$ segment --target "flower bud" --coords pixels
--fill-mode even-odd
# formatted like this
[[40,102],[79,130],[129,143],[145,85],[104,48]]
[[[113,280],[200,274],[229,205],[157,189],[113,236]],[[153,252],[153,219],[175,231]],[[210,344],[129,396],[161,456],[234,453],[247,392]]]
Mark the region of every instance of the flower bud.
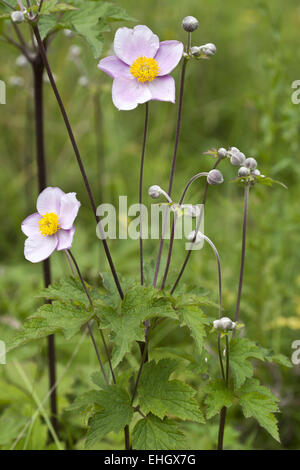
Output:
[[162,190],[160,186],[156,185],[154,185],[149,188],[148,193],[150,196],[151,197],[154,199],[158,198],[162,194]]
[[217,152],[219,158],[226,158],[227,154],[227,150],[224,148],[219,148]]
[[250,157],[245,160],[245,166],[251,170],[255,170],[257,166],[257,162],[254,158]]
[[196,57],[199,57],[201,54],[201,48],[197,46],[193,46],[191,49],[191,54]]
[[256,176],[260,176],[261,174],[261,172],[257,169],[256,168],[253,172],[254,175]]
[[218,330],[228,331],[233,330],[236,328],[236,323],[231,321],[231,319],[227,317],[223,317],[223,318],[214,321],[213,324],[214,328]]
[[24,13],[20,11],[15,11],[11,13],[11,20],[15,23],[20,23],[24,22],[25,18]]
[[201,51],[207,56],[213,56],[216,52],[217,49],[216,48],[215,44],[211,43],[208,43],[200,47]]
[[188,16],[183,19],[182,24],[183,29],[188,32],[192,32],[196,30],[198,27],[198,20],[194,17],[192,16]]
[[[197,231],[197,236],[195,230],[193,230],[188,236],[187,238],[189,242],[193,242],[194,244],[198,244],[202,242],[203,238],[201,232]],[[196,234],[196,238],[194,241],[195,236]]]
[[237,148],[235,147],[231,147],[227,153],[227,155],[230,159],[231,164],[235,166],[240,166],[244,165],[246,158],[244,154]]
[[238,172],[238,176],[241,177],[247,177],[250,173],[250,172],[249,168],[248,168],[244,166],[243,166],[239,168]]
[[223,183],[224,179],[222,174],[219,170],[215,169],[213,169],[208,173],[207,180],[208,184],[213,185],[215,185]]

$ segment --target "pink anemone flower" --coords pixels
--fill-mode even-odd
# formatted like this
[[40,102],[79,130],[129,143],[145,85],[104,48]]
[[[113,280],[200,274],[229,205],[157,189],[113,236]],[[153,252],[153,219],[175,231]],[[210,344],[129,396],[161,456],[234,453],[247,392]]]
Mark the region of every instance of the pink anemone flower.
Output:
[[46,259],[52,254],[54,250],[65,250],[71,248],[75,229],[73,224],[79,210],[80,204],[76,197],[76,193],[65,193],[57,187],[48,187],[39,194],[37,201],[37,212],[29,216],[22,222],[21,227],[24,234],[28,237],[25,242],[24,253],[25,258],[33,263],[37,263]]
[[112,97],[114,105],[120,110],[131,110],[135,108],[140,104],[144,103],[150,100],[154,100],[175,102],[175,83],[173,78],[169,74],[178,64],[183,54],[183,45],[181,42],[174,40],[159,42],[159,38],[148,27],[143,25],[139,25],[131,29],[124,27],[117,30],[114,40],[114,49],[115,55],[104,58],[98,63],[98,68],[106,73],[114,79],[112,89]]

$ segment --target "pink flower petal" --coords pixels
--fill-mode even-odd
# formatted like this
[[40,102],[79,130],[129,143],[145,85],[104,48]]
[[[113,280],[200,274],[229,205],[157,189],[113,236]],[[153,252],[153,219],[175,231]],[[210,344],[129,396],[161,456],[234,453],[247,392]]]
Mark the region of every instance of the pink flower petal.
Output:
[[134,79],[133,75],[130,73],[130,69],[128,65],[123,62],[116,56],[109,56],[99,61],[98,68],[110,76],[110,77],[115,78]]
[[151,99],[154,100],[165,101],[169,101],[175,104],[175,82],[172,76],[164,76],[162,77],[158,77],[151,82],[149,81],[147,85],[151,94]]
[[58,242],[56,234],[49,236],[43,236],[40,234],[33,237],[27,238],[25,242],[24,253],[25,258],[32,263],[36,263],[44,260],[48,258],[52,254],[56,247]]
[[118,78],[114,80],[112,90],[112,97],[114,105],[120,110],[131,110],[135,108],[140,104],[150,100],[151,99],[151,95],[147,84],[141,83],[136,80],[126,80]]
[[37,210],[40,215],[44,215],[48,212],[53,212],[59,215],[60,211],[60,201],[62,197],[65,193],[59,188],[55,187],[48,187],[42,191],[38,197],[37,202]]
[[159,40],[158,36],[153,34],[153,32],[146,26],[140,25],[131,29],[124,27],[117,30],[114,40],[114,51],[118,58],[129,65],[131,65],[138,58],[142,56],[149,58],[154,58],[159,48]]
[[65,250],[71,248],[75,231],[75,227],[74,226],[69,230],[59,230],[57,233],[58,243],[56,248],[58,251],[63,250]]
[[38,213],[34,213],[26,218],[22,223],[21,225],[21,229],[26,236],[29,237],[34,237],[34,236],[39,234],[40,233],[39,228],[39,221],[43,217]]
[[159,49],[154,59],[158,62],[159,68],[159,76],[163,76],[169,74],[178,64],[182,57],[184,48],[182,43],[178,41],[174,40],[164,41],[160,43]]
[[81,204],[76,197],[76,193],[67,193],[62,196],[60,202],[59,224],[60,228],[65,229],[70,229],[72,226],[77,215],[79,208]]

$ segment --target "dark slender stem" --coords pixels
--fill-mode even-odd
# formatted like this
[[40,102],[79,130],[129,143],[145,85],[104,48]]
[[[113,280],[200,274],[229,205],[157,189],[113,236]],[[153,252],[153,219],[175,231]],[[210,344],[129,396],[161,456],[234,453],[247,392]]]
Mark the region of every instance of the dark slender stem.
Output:
[[218,353],[220,366],[223,380],[225,381],[226,379],[224,368],[222,356],[221,343],[221,335],[222,334],[218,333]]
[[8,43],[14,46],[20,50],[31,64],[32,62],[32,60],[29,55],[27,50],[23,48],[23,46],[10,37],[8,36],[4,33],[2,33],[2,35]]
[[[93,308],[93,303],[83,278],[77,262],[74,256],[70,250],[66,250],[66,255],[70,257],[75,267],[81,282],[90,304]],[[89,322],[87,325],[90,336],[92,340],[93,344],[101,370],[103,374],[106,384],[109,385],[109,382],[103,366],[103,364],[96,344]],[[116,384],[116,380],[112,366],[108,350],[104,336],[101,329],[99,329],[101,337],[105,350],[106,355],[108,360],[111,373],[114,385]],[[127,424],[124,428],[125,447],[126,451],[130,449],[130,436],[129,427]]]
[[[218,450],[223,450],[223,444],[225,427],[226,421],[227,409],[228,408],[224,407],[221,409],[220,416],[219,430],[218,437]],[[229,386],[229,372],[230,352],[230,348],[228,334],[227,332],[226,337],[226,373],[224,377],[224,373],[223,362],[221,366],[222,371],[222,375],[227,387]],[[218,344],[220,335],[219,333],[218,340]],[[219,349],[220,351],[220,347],[218,345]]]
[[[94,305],[84,280],[77,262],[72,252],[69,249],[65,251],[71,258],[80,279],[82,285],[91,307],[94,308]],[[103,365],[93,334],[88,322],[89,335],[90,334],[93,343],[97,356],[101,369],[107,385],[109,384],[109,382],[103,366]],[[101,329],[100,330],[101,337],[104,347],[105,351],[109,365],[113,381],[113,383],[116,383],[115,377],[111,362],[109,353],[104,336]]]
[[[33,31],[38,44],[40,53],[44,63],[49,79],[51,85],[65,123],[70,140],[73,147],[80,170],[85,184],[96,221],[101,232],[103,232],[101,221],[97,215],[97,208],[94,199],[84,167],[76,141],[61,97],[59,93],[50,67],[45,50],[44,45],[39,32],[38,26],[34,24]],[[106,241],[105,237],[101,237],[104,248],[110,267],[117,289],[122,300],[124,296],[119,280],[111,255]]]
[[40,0],[38,11],[39,13],[41,11],[43,3],[43,0]]
[[135,383],[131,401],[131,405],[133,405],[134,401],[137,391],[138,385],[140,380],[143,367],[146,361],[148,349],[148,336],[145,341],[144,346],[141,361],[137,376],[136,382]]
[[[172,224],[170,240],[168,254],[167,261],[163,278],[161,286],[161,289],[163,289],[168,275],[171,260],[173,247],[175,232],[176,217],[176,213],[175,212]],[[193,176],[188,182],[185,187],[179,202],[179,206],[181,206],[184,200],[186,193],[188,189],[194,181],[195,181],[202,176],[205,176],[209,174],[205,172],[201,172]]]
[[[184,88],[185,76],[187,61],[184,57],[182,64],[181,76],[179,97],[177,118],[177,122],[175,139],[173,155],[169,181],[168,193],[170,197],[171,197],[175,168],[177,157],[178,147],[180,134],[181,124],[182,111]],[[161,260],[162,253],[164,242],[164,233],[162,233],[156,265],[154,278],[153,282],[153,286],[156,287],[157,281]],[[168,208],[164,212],[164,220],[166,221],[167,216]],[[164,231],[164,222],[162,230]]]
[[140,277],[141,285],[145,284],[144,283],[143,262],[143,233],[142,229],[143,221],[143,210],[142,206],[143,196],[143,176],[144,168],[145,152],[147,136],[148,126],[149,110],[148,101],[145,105],[145,118],[144,129],[142,149],[141,158],[140,170],[139,187],[139,196],[140,218],[140,236],[139,240],[140,250]]
[[225,425],[226,419],[227,409],[228,408],[224,407],[221,409],[220,416],[220,420],[218,438],[218,445],[217,449],[219,450],[223,450],[223,445],[224,435]]
[[235,322],[237,322],[239,318],[239,314],[241,297],[244,273],[245,257],[246,241],[247,223],[248,206],[249,196],[249,188],[250,190],[249,184],[246,183],[244,193],[244,207],[243,218],[242,241],[241,260],[240,271],[239,282],[237,298],[235,313]]
[[228,333],[226,335],[226,369],[226,384],[228,388],[229,382],[229,371],[230,353],[230,348],[229,344]]
[[130,440],[130,436],[129,427],[127,424],[124,429],[125,445],[125,450],[129,450],[131,449]]
[[[187,253],[184,261],[177,278],[170,292],[172,296],[184,272],[192,252],[192,250],[188,250],[188,253]],[[208,181],[207,183],[206,181],[202,203],[201,211],[197,225],[195,232],[195,237],[196,237],[200,227],[203,215],[203,213],[206,202],[209,185]],[[214,169],[218,166],[221,160],[222,159],[218,159],[214,165],[213,168]]]
[[103,134],[103,115],[100,102],[100,94],[98,90],[92,96],[94,108],[94,122],[96,146],[97,162],[97,179],[99,190],[98,188],[98,193],[99,201],[103,203],[104,196],[103,192],[104,182],[104,177],[103,179],[104,171],[104,157]]
[[[44,190],[47,184],[45,156],[44,135],[44,117],[43,94],[43,75],[44,67],[40,57],[41,56],[37,56],[33,64],[34,88],[34,100],[35,122],[36,146],[36,153],[38,172],[38,179],[39,193]],[[51,422],[56,433],[58,429],[57,413],[56,380],[55,339],[53,334],[47,337],[48,347],[48,358],[49,380],[49,389],[52,390],[50,396]],[[51,282],[51,274],[50,259],[46,259],[43,263],[43,274],[45,287],[49,286]],[[46,303],[51,303],[51,301],[47,299]]]

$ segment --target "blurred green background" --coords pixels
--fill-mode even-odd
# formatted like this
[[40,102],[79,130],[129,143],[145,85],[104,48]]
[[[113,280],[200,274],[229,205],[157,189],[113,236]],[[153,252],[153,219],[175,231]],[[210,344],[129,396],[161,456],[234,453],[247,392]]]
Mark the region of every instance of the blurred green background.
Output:
[[[209,170],[214,163],[211,157],[202,154],[210,148],[237,146],[248,156],[254,156],[262,173],[284,182],[289,187],[287,191],[278,186],[270,188],[257,185],[250,195],[250,202],[245,277],[241,308],[241,319],[245,324],[245,335],[267,347],[291,357],[291,343],[300,337],[300,275],[299,190],[300,110],[291,100],[292,82],[300,78],[300,6],[297,0],[256,1],[212,0],[203,3],[196,0],[133,1],[123,0],[120,5],[141,24],[147,24],[162,40],[175,39],[187,41],[180,22],[185,15],[195,15],[199,20],[199,28],[192,36],[194,46],[214,42],[218,53],[209,61],[193,61],[188,64],[184,97],[182,129],[173,192],[174,201],[178,199],[187,180],[197,172]],[[29,264],[23,257],[24,236],[20,229],[20,222],[34,210],[37,191],[32,93],[32,77],[30,67],[16,66],[18,51],[0,42],[1,77],[7,84],[7,104],[0,107],[0,152],[1,160],[0,183],[1,204],[0,277],[0,339],[12,335],[19,322],[33,313],[40,301],[36,296],[42,283],[42,266]],[[130,112],[119,112],[111,102],[111,79],[98,70],[89,48],[79,40],[67,37],[61,31],[49,47],[49,59],[70,118],[97,202],[118,203],[118,195],[128,195],[128,204],[137,203],[138,179],[144,115],[143,105]],[[77,230],[73,250],[87,279],[97,284],[98,273],[108,271],[103,251],[95,234],[95,226],[88,199],[65,128],[50,86],[45,81],[45,123],[48,184],[61,187],[65,192],[75,191],[82,204],[76,223]],[[229,317],[234,309],[239,271],[242,223],[243,189],[229,182],[236,177],[236,169],[225,160],[220,167],[226,183],[210,189],[205,214],[205,230],[220,252],[223,270],[224,307]],[[299,399],[300,365],[289,369],[257,367],[257,372],[281,399],[280,423],[282,447],[278,445],[253,423],[241,419],[238,413],[232,415],[225,439],[226,448],[298,449],[300,440],[300,416]],[[146,153],[144,199],[150,205],[147,189],[152,183],[167,189],[176,123],[176,106],[170,103],[150,102],[150,126]],[[10,423],[11,438],[0,436],[0,442],[9,448],[36,405],[22,390],[21,379],[13,366],[1,366],[0,405],[4,411],[0,423]],[[90,344],[86,341],[67,372],[59,389],[59,408],[63,408],[75,394],[87,387],[89,374],[97,367]],[[217,301],[217,282],[215,260],[209,246],[194,253],[183,280],[199,285]],[[40,397],[46,389],[45,343],[41,341],[39,345],[24,348],[13,355],[25,368]],[[116,240],[109,243],[118,271],[124,276],[139,277],[138,241]],[[186,427],[193,448],[214,448],[216,436],[216,425]],[[40,417],[15,448],[45,448],[47,428]],[[189,338],[166,324],[154,341],[158,346],[166,343],[192,351]],[[83,440],[83,423],[76,417],[66,417],[62,425],[70,447],[81,448]],[[66,344],[58,337],[59,370],[64,370],[77,341]],[[185,255],[183,241],[176,241],[170,278],[174,280]],[[54,280],[69,272],[63,255],[56,252],[51,259]],[[186,202],[197,203],[202,199],[203,181],[199,180],[190,190]],[[145,258],[149,263],[157,253],[158,241],[146,241]],[[116,22],[111,33],[106,34],[103,55],[108,55],[115,31],[121,24]],[[70,60],[70,47],[75,44],[81,47],[81,54],[77,64]],[[102,448],[119,446],[118,440],[113,436]],[[19,412],[21,403],[23,420],[13,419],[13,413]],[[84,75],[89,79],[86,86],[81,86],[78,79]],[[178,89],[179,71],[178,67],[174,73]]]

